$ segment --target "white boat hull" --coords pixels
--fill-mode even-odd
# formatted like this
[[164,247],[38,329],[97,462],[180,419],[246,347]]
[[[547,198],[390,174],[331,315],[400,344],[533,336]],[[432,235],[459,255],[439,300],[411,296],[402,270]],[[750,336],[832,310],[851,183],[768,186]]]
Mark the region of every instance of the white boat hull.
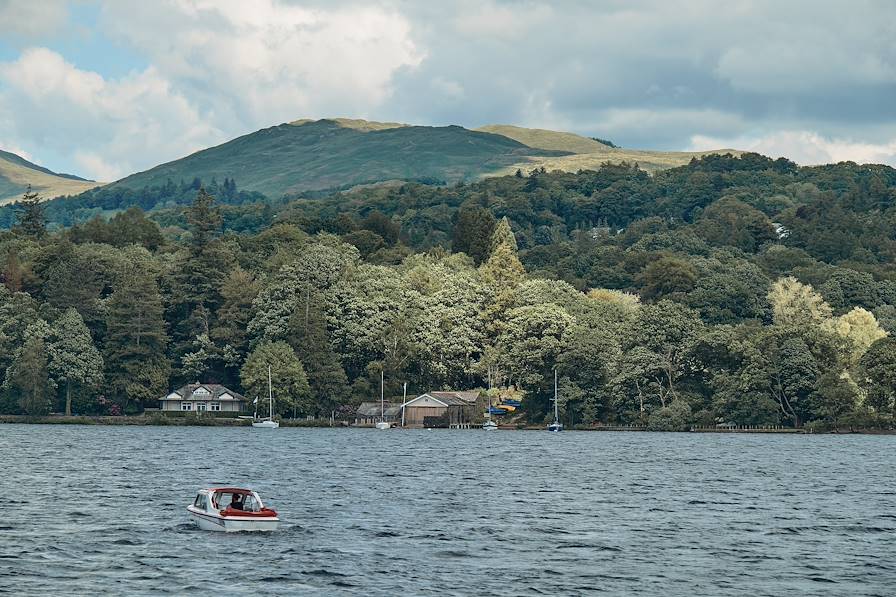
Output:
[[261,421],[259,422],[253,422],[251,427],[262,428],[279,428],[279,422],[275,421]]
[[487,431],[493,431],[498,429],[498,424],[492,421],[490,421],[483,424],[482,428]]
[[278,528],[280,521],[278,517],[262,518],[223,517],[214,513],[210,513],[198,510],[193,506],[188,506],[188,511],[193,519],[196,521],[200,529],[212,531],[227,532],[273,531]]
[[385,429],[389,429],[391,426],[391,424],[387,422],[379,422],[377,423],[376,424],[376,429],[384,430]]

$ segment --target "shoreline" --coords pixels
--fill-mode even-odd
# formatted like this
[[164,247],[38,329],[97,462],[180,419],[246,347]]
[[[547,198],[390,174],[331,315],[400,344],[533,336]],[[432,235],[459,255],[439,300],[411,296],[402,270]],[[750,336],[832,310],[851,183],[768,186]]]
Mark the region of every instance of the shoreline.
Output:
[[[35,417],[24,415],[0,415],[0,424],[67,425],[145,426],[214,427],[250,427],[251,420],[226,417],[173,417],[152,415],[100,416],[75,416],[53,415]],[[790,434],[815,435],[819,434],[834,435],[896,435],[896,429],[875,429],[871,428],[822,430],[802,428],[772,427],[717,428],[693,427],[676,433],[726,434]],[[369,425],[331,424],[330,420],[295,420],[285,419],[280,421],[281,427],[295,427],[349,429],[363,429],[374,428]],[[567,429],[567,431],[623,432],[639,432],[656,433],[643,426],[622,426],[602,425],[600,426],[578,426]],[[528,426],[500,426],[499,431],[545,431],[543,426],[526,425]],[[479,430],[479,426],[472,426],[466,430]],[[401,426],[393,429],[402,430]]]

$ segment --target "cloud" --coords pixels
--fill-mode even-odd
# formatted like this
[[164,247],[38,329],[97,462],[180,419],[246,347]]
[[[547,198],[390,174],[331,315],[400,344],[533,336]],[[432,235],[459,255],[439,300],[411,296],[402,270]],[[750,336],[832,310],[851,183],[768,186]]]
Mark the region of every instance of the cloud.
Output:
[[26,38],[56,32],[68,21],[69,15],[66,0],[0,0],[0,33]]
[[28,140],[28,147],[52,147],[54,151],[68,155],[89,177],[104,180],[116,179],[133,171],[204,147],[211,143],[224,140],[225,135],[218,129],[182,95],[173,90],[169,82],[152,67],[119,79],[106,80],[98,73],[78,69],[57,53],[45,48],[29,48],[16,61],[0,63],[0,111],[16,115],[14,119],[0,121],[0,125],[11,130],[0,130],[0,136]]
[[131,66],[115,65],[114,76],[104,57],[60,44],[58,34],[30,44],[52,46],[59,54],[39,60],[27,52],[5,65],[0,80],[0,136],[62,169],[82,168],[105,177],[180,157],[189,151],[264,127],[304,117],[344,116],[424,124],[477,126],[497,122],[568,130],[609,139],[628,147],[683,149],[710,142],[736,147],[798,152],[797,159],[886,159],[896,132],[896,2],[855,0],[850,4],[765,0],[743,3],[607,0],[599,3],[535,0],[460,0],[441,2],[329,0],[160,0],[153,2],[88,1],[72,4],[0,0],[0,15],[13,13],[20,36],[33,22],[60,23],[67,11],[89,33],[94,48],[133,58]]
[[250,3],[239,0],[172,0],[149,3],[106,2],[102,19],[110,34],[142,52],[166,77],[217,118],[220,126],[241,132],[307,116],[367,115],[384,103],[394,91],[390,83],[396,70],[417,67],[425,55],[411,39],[411,23],[395,10],[373,6],[322,8],[298,6],[275,0],[260,0]]
[[734,148],[756,152],[773,157],[786,157],[803,165],[811,165],[845,161],[854,161],[860,163],[871,163],[886,164],[896,167],[896,138],[888,142],[878,144],[839,138],[829,138],[811,131],[783,131],[759,137],[742,137],[727,139],[714,138],[700,135],[692,137],[690,147],[693,152],[723,147]]

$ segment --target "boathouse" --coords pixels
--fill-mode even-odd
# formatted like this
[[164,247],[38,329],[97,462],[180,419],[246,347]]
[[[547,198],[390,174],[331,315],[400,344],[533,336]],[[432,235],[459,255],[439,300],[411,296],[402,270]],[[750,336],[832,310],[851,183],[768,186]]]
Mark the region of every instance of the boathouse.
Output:
[[481,420],[485,405],[484,399],[480,399],[480,391],[432,391],[421,395],[411,400],[404,405],[404,426],[412,428],[437,427],[466,428],[473,425]]
[[[381,402],[377,401],[375,402],[364,402],[360,404],[356,413],[355,421],[355,425],[362,426],[372,426],[380,421],[382,410]],[[394,423],[400,419],[401,405],[396,403],[386,402],[383,419],[385,422]]]
[[206,412],[238,412],[244,410],[247,406],[247,401],[244,396],[219,384],[204,384],[194,383],[182,387],[168,394],[160,399],[160,410],[165,411]]

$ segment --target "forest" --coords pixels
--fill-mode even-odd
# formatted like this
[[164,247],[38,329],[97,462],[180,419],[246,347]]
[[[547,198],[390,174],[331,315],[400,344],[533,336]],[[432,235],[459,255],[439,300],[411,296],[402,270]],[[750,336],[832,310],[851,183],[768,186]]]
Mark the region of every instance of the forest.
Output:
[[447,187],[410,182],[274,200],[237,190],[236,181],[195,181],[142,190],[94,190],[80,197],[43,203],[30,194],[3,214],[11,228],[0,232],[0,413],[137,414],[183,382],[219,382],[251,397],[266,392],[267,365],[272,367],[280,415],[301,417],[351,413],[359,402],[378,397],[380,373],[385,375],[387,395],[431,390],[514,387],[525,392],[521,410],[529,422],[542,423],[549,415],[555,367],[559,377],[561,419],[568,425],[634,424],[667,431],[722,424],[878,428],[892,427],[896,381],[896,169],[850,163],[802,168],[787,160],[748,154],[706,157],[652,176],[629,163],[574,173],[535,171]]

